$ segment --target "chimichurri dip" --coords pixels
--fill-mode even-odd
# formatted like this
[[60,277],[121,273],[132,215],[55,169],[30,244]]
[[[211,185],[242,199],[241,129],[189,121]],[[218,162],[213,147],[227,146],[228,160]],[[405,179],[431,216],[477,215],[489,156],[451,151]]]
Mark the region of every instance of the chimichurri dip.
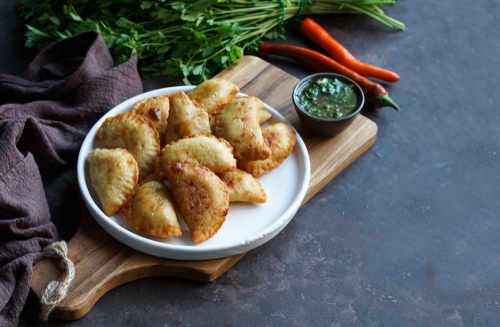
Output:
[[354,85],[345,83],[340,81],[336,78],[322,78],[312,81],[300,91],[298,98],[299,98],[299,104],[303,107],[305,111],[314,116],[322,118],[327,118],[336,119],[341,118],[349,114],[352,110],[356,108],[357,102],[357,95],[353,89]]

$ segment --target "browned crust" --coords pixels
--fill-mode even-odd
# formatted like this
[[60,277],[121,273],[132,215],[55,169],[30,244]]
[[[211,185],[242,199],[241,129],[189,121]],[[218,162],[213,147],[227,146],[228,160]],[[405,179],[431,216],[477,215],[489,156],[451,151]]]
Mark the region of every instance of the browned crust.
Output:
[[[165,137],[165,143],[168,144],[177,141],[187,135],[198,134],[210,135],[211,133],[208,114],[197,102],[189,98],[185,93],[181,91],[170,95],[169,99],[170,103],[170,111]],[[188,108],[192,104],[196,108],[196,112],[190,112],[191,116],[191,120],[186,120],[184,115],[179,112],[179,108]],[[182,102],[186,106],[179,106],[177,102]]]
[[[165,170],[168,165],[163,162],[163,158],[165,153],[169,151],[169,147],[175,144],[181,140],[202,136],[208,138],[216,140],[220,143],[225,145],[229,150],[232,155],[234,153],[231,145],[226,140],[216,137],[212,135],[206,135],[194,134],[189,136],[185,136],[181,139],[170,143],[165,146],[160,152],[155,161],[155,169],[156,175],[159,180],[164,180],[166,177]],[[234,166],[233,170],[237,168]]]
[[[117,151],[121,151],[123,156],[127,158],[132,164],[134,168],[134,172],[133,177],[134,181],[132,183],[133,187],[125,188],[122,195],[123,199],[118,203],[109,208],[104,208],[104,202],[102,197],[110,197],[106,194],[100,194],[100,190],[99,192],[94,185],[93,180],[91,175],[91,182],[93,187],[96,192],[101,203],[101,208],[106,215],[109,216],[113,215],[121,209],[131,197],[137,184],[138,179],[139,175],[139,171],[137,163],[131,154],[127,150],[123,149],[99,149],[97,150]],[[108,166],[110,165],[115,166],[116,163],[115,160],[111,161],[111,159],[117,159],[114,157],[107,157],[103,159],[109,163]],[[90,163],[91,160],[88,155],[87,159]]]
[[[165,136],[169,111],[167,109],[165,117],[158,117],[159,114],[163,115],[163,112],[157,108],[159,110],[154,110],[155,108],[147,108],[148,110],[143,114],[138,114],[146,103],[152,100],[163,100],[166,104],[169,110],[169,96],[165,95],[166,96],[158,96],[146,98],[139,101],[134,104],[130,111],[130,113],[139,115],[147,118],[151,120],[157,131],[159,135],[160,144],[160,148],[164,147],[165,140]],[[158,124],[162,128],[156,128]],[[156,121],[157,123],[153,122]],[[160,111],[160,113],[157,112]]]
[[102,124],[98,130],[95,137],[99,141],[103,143],[105,142],[102,138],[102,134],[101,130],[107,128],[110,123],[115,119],[119,119],[119,118],[123,117],[127,119],[137,119],[144,123],[148,124],[149,127],[156,132],[153,137],[155,141],[155,143],[159,144],[160,142],[158,133],[155,128],[154,125],[151,120],[143,116],[128,112],[126,113],[122,113],[117,115],[113,117],[108,117]]
[[[186,94],[194,101],[198,101],[199,102],[203,101],[206,105],[200,105],[207,113],[212,114],[234,98],[235,95],[240,91],[238,87],[234,84],[228,81],[221,79],[217,78],[213,78],[205,81]],[[221,81],[223,86],[228,86],[228,88],[223,87],[221,91],[220,87],[214,88],[207,87],[206,83],[218,82]],[[219,94],[218,100],[209,100],[214,93]],[[220,94],[224,90],[223,94]],[[209,101],[205,101],[207,98]],[[217,84],[218,86],[222,84]]]
[[214,236],[221,227],[225,220],[229,209],[229,193],[224,183],[211,171],[207,168],[197,164],[191,164],[175,163],[168,166],[165,170],[172,189],[173,196],[181,214],[192,234],[192,239],[194,243],[198,244]]
[[217,175],[226,186],[229,192],[230,202],[239,201],[257,203],[265,203],[267,200],[267,196],[259,181],[255,179],[252,175],[237,168],[235,171],[228,172],[217,174]]
[[145,98],[139,101],[134,104],[130,111],[132,112],[134,110],[138,110],[143,104],[152,99],[159,99],[168,100],[169,95],[165,95],[163,96],[157,96],[153,97]]
[[[142,124],[146,124],[149,128],[151,130],[152,134],[148,136],[148,139],[152,141],[152,146],[154,147],[157,154],[160,152],[160,142],[159,135],[152,121],[145,117],[136,114],[130,113],[122,113],[112,117],[110,117],[105,120],[100,127],[97,132],[95,138],[99,141],[107,146],[113,148],[117,146],[112,146],[113,138],[109,144],[106,139],[104,139],[105,134],[110,124],[114,121],[123,120],[123,121],[130,120],[138,120]],[[138,162],[140,164],[139,179],[141,181],[151,173],[154,171],[154,160],[152,164],[148,163]],[[133,149],[125,148],[127,150],[133,155],[137,161],[137,155]],[[115,139],[122,138],[125,136],[121,134],[117,134]]]
[[[265,174],[279,165],[290,155],[296,143],[296,133],[286,122],[281,122],[262,129],[262,132],[267,145],[269,146],[272,152],[270,158],[258,161],[246,162],[238,160],[237,165],[238,168],[251,174],[252,176],[257,177]],[[282,127],[287,131],[285,132],[276,128],[278,127]],[[284,139],[287,143],[282,144]],[[290,138],[285,136],[290,135]]]
[[134,204],[134,199],[141,186],[142,186],[149,182],[161,183],[169,193],[171,191],[161,182],[157,181],[155,174],[151,174],[142,182],[135,189],[128,201],[126,203],[122,210],[123,219],[128,222],[132,227],[138,231],[148,235],[158,237],[162,237],[181,236],[182,234],[180,229],[171,228],[159,230],[157,229],[153,231],[149,229],[143,228],[143,225],[138,223],[140,222],[132,216],[132,207],[135,203]]
[[215,130],[214,132],[215,126],[216,118],[220,110],[219,108],[218,110],[214,111],[209,114],[209,123],[212,134],[215,134]]
[[268,111],[264,109],[261,109],[258,113],[258,118],[259,124],[262,124],[267,121],[271,119],[272,118],[272,114]]
[[[262,107],[262,101],[255,97],[251,96],[234,99],[217,111],[214,120],[213,132],[215,136],[226,139],[234,149],[234,155],[243,161],[247,161],[264,160],[270,157],[271,151],[265,143],[262,135],[258,118],[258,114]],[[253,115],[252,115],[243,121],[236,124],[234,118],[228,121],[223,119],[222,116],[228,111],[232,109],[235,110],[230,106],[241,106],[236,104],[240,101],[245,99],[252,100],[256,100],[260,107],[257,111],[255,108],[249,108],[249,110],[254,110]],[[236,138],[231,136],[229,130],[240,130],[244,129],[244,134]],[[253,144],[248,142],[249,139],[254,140]],[[237,125],[244,125],[246,128],[243,128]]]

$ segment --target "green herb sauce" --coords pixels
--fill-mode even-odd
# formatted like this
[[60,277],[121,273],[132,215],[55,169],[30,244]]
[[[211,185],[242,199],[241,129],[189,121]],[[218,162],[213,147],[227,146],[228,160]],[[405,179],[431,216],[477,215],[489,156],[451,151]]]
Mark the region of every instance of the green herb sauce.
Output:
[[311,82],[299,92],[299,104],[310,114],[317,117],[324,118],[338,119],[348,115],[352,110],[356,108],[357,102],[357,96],[353,89],[355,85],[343,83],[337,79],[325,78],[321,78]]

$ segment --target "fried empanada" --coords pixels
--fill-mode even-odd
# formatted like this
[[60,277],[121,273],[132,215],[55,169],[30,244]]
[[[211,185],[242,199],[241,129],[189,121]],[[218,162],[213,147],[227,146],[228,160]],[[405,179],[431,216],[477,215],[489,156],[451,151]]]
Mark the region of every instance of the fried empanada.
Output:
[[165,146],[160,153],[156,160],[155,166],[155,170],[159,180],[165,179],[165,168],[170,165],[178,162],[183,163],[198,164],[207,167],[215,173],[220,173],[230,171],[236,169],[236,160],[233,155],[233,149],[226,140],[218,139],[213,136],[195,135],[191,137],[187,137]]
[[261,109],[258,114],[258,118],[259,124],[262,124],[272,118],[272,114],[266,110],[262,109]]
[[[261,109],[258,114],[258,119],[259,125],[260,125],[272,118],[272,114],[266,110],[262,109]],[[209,119],[210,127],[211,131],[214,131],[214,128],[216,117],[218,113],[218,111],[215,111],[209,114]]]
[[286,122],[281,122],[262,129],[262,134],[266,143],[272,151],[271,155],[268,159],[259,161],[246,162],[239,160],[237,164],[238,168],[247,172],[256,177],[260,176],[275,168],[285,160],[291,153],[296,142],[296,133]]
[[169,101],[168,96],[158,96],[140,100],[139,102],[135,103],[130,112],[131,113],[143,116],[151,120],[155,127],[159,135],[160,143],[160,148],[163,148],[165,144],[165,135],[167,127],[169,112]]
[[261,203],[265,203],[267,199],[266,194],[261,185],[253,176],[237,168],[236,170],[229,172],[222,173],[217,175],[226,186],[229,192],[229,201],[232,202],[240,201],[245,202]]
[[234,84],[224,80],[216,78],[214,78],[205,81],[189,92],[188,95],[191,99],[195,101],[209,114],[215,111],[232,100],[235,95],[239,92],[239,88]]
[[155,160],[160,150],[160,143],[158,133],[150,119],[131,113],[122,113],[105,120],[97,132],[95,138],[109,148],[123,148],[129,151],[134,157],[139,167],[139,181],[141,181],[153,172]]
[[218,137],[226,139],[233,147],[235,156],[244,161],[266,160],[270,155],[271,151],[264,141],[258,119],[258,113],[261,109],[263,105],[261,101],[255,97],[251,97],[235,98],[223,107],[218,113],[215,121],[214,130],[214,134]]
[[139,173],[138,164],[132,155],[126,149],[95,149],[88,154],[87,159],[90,165],[90,179],[101,203],[103,212],[109,217],[121,209],[133,192],[138,180]]
[[167,167],[165,171],[170,184],[175,201],[183,218],[191,232],[193,242],[198,244],[210,238],[219,230],[226,218],[229,208],[229,193],[224,183],[211,171],[207,168],[196,164],[189,164],[175,163]]
[[170,190],[163,183],[158,181],[154,175],[149,175],[144,182],[140,184],[133,194],[131,198],[125,205],[123,209],[123,218],[137,230],[148,235],[161,237],[180,236],[182,233],[177,219],[173,196]]
[[165,138],[166,144],[177,141],[185,136],[189,136],[194,134],[207,135],[211,135],[211,133],[208,116],[207,112],[206,112],[194,102],[183,92],[180,92],[169,95],[170,107],[170,113],[168,119],[168,123]]

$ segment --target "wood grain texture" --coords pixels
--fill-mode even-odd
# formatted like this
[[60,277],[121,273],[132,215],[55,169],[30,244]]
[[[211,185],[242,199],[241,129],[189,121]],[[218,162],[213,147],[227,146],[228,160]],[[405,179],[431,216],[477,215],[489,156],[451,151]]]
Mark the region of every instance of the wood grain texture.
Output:
[[[125,283],[142,278],[155,277],[182,277],[204,282],[212,281],[236,263],[245,253],[236,256],[220,259],[204,261],[182,261],[159,258],[136,251],[115,240],[100,227],[91,216],[83,203],[82,222],[76,234],[68,244],[69,257],[75,264],[76,274],[68,295],[52,313],[53,317],[66,320],[78,319],[87,313],[102,295],[114,288]],[[226,69],[216,76],[232,82],[239,86],[242,92],[257,97],[283,114],[295,127],[305,142],[309,152],[311,163],[311,175],[309,188],[303,203],[309,199],[333,178],[373,144],[377,133],[377,125],[360,114],[348,129],[341,134],[334,137],[317,137],[304,128],[296,115],[291,98],[292,91],[298,79],[256,57],[246,56],[241,59],[239,64]],[[45,259],[34,266],[31,288],[31,293],[38,301],[43,290],[51,280],[63,278],[61,263],[51,259]]]

